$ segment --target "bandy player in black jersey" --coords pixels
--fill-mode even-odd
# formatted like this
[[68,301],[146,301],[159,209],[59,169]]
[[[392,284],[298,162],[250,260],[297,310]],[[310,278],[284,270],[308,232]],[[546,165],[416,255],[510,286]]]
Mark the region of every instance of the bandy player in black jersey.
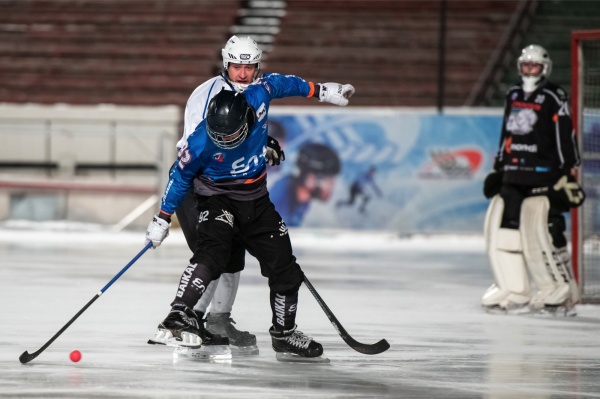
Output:
[[484,195],[492,199],[486,215],[484,230],[488,255],[495,282],[484,294],[481,304],[487,309],[499,309],[505,312],[560,311],[564,314],[575,315],[574,305],[579,301],[579,289],[573,277],[565,232],[566,227],[564,213],[582,204],[584,197],[583,191],[575,179],[576,169],[580,162],[576,138],[571,119],[567,93],[559,86],[549,81],[552,65],[548,52],[540,45],[530,45],[524,48],[516,63],[522,82],[508,89],[499,146],[493,169],[484,182]]

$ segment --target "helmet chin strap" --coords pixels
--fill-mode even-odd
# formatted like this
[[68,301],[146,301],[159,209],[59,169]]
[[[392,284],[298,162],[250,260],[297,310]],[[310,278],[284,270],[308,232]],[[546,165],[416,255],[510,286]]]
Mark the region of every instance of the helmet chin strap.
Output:
[[230,79],[228,74],[225,70],[224,74],[227,80],[234,90],[239,93],[243,93],[250,84],[255,82],[256,81],[256,77],[258,74],[258,72],[256,72],[253,79],[251,83],[244,84],[235,82]]

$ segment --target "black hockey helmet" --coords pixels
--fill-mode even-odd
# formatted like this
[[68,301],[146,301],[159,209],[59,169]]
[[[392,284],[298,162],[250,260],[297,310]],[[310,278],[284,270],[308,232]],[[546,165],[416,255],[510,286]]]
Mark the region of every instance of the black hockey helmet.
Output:
[[226,149],[231,149],[240,145],[245,139],[254,120],[253,115],[253,111],[243,95],[233,91],[223,90],[212,98],[208,106],[207,117],[207,131],[210,138],[218,147]]
[[297,160],[297,165],[302,175],[309,173],[314,173],[323,176],[332,176],[337,175],[340,171],[341,166],[339,157],[333,149],[326,145],[319,143],[307,143],[300,148]]

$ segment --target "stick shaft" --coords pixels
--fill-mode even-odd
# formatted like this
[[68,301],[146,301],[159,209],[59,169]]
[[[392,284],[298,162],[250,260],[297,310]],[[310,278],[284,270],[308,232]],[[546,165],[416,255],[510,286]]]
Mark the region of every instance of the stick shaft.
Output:
[[103,293],[135,263],[148,249],[152,247],[152,243],[150,242],[116,275],[79,311],[47,342],[39,349],[37,351],[30,354],[26,351],[18,358],[24,364],[34,359],[40,354],[58,338],[70,325],[94,303]]

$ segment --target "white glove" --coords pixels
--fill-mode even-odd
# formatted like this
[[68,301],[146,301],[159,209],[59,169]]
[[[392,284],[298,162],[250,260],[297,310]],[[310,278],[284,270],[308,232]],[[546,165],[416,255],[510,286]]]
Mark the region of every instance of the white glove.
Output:
[[146,245],[150,242],[152,242],[153,248],[157,248],[168,235],[169,231],[170,223],[165,220],[161,218],[156,214],[153,218],[148,227],[145,234],[146,239],[145,243]]
[[342,106],[346,106],[349,102],[349,98],[354,94],[355,90],[353,86],[349,84],[343,84],[337,83],[330,82],[326,83],[319,83],[320,88],[319,95],[319,102],[327,102],[336,105]]

